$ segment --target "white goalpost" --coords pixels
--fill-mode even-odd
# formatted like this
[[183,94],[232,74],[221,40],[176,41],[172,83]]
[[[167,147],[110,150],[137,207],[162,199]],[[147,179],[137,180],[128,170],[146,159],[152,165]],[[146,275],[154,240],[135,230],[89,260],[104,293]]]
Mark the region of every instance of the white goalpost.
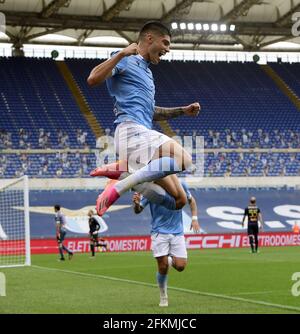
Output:
[[0,180],[0,267],[12,267],[30,265],[31,263],[30,248],[30,232],[29,209],[29,197],[28,176],[24,176],[20,178],[7,183],[1,182]]

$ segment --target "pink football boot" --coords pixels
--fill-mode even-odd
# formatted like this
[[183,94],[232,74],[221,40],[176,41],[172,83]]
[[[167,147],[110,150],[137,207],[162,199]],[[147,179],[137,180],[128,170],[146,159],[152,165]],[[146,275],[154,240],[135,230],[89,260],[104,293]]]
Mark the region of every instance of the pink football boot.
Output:
[[104,190],[98,197],[96,203],[96,210],[99,217],[103,216],[103,215],[108,209],[120,196],[116,190],[114,185],[119,181],[114,180],[110,180]]
[[122,173],[127,171],[127,162],[125,161],[121,161],[115,163],[104,165],[100,167],[95,168],[91,173],[90,171],[90,176],[94,176],[92,177],[98,176],[102,176],[117,180],[121,175]]

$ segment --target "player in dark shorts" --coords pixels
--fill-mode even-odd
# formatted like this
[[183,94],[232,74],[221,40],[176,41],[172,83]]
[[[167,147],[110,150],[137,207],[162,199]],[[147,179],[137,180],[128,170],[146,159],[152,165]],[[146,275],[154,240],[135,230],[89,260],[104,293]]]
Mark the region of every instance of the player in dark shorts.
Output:
[[260,221],[261,225],[261,229],[263,226],[263,222],[261,213],[259,208],[257,207],[256,203],[256,199],[255,197],[251,197],[249,206],[246,208],[244,213],[242,225],[244,228],[244,222],[246,217],[248,217],[248,235],[252,253],[257,253],[258,251],[258,242],[259,226],[258,221]]
[[95,247],[104,247],[106,250],[107,248],[107,242],[102,238],[99,239],[99,238],[98,234],[100,229],[100,225],[96,218],[95,219],[93,210],[91,210],[88,212],[89,220],[89,228],[90,244],[90,248],[92,253],[92,257],[95,257]]
[[69,260],[71,260],[73,256],[73,252],[68,249],[63,243],[66,235],[66,219],[63,213],[61,213],[60,209],[60,205],[55,205],[54,208],[55,213],[56,231],[56,237],[58,244],[60,256],[60,261],[64,261],[65,260],[63,251],[67,251],[69,258]]

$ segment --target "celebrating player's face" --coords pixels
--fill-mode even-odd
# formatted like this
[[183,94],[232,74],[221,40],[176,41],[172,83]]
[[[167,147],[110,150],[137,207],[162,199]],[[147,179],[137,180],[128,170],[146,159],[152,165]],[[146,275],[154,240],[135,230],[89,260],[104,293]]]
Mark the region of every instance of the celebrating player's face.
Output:
[[150,62],[154,64],[158,64],[161,59],[161,57],[170,51],[170,37],[167,35],[161,36],[152,34],[152,42],[149,47],[149,54]]

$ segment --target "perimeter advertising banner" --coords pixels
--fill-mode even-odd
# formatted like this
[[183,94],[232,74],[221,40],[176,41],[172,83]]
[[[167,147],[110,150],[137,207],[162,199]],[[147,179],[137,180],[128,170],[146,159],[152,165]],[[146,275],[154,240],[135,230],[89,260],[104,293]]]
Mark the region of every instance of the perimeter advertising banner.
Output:
[[[236,248],[249,247],[248,238],[247,234],[199,234],[195,235],[185,235],[186,244],[188,249],[209,249]],[[108,245],[108,252],[148,251],[151,250],[151,240],[150,236],[138,236],[136,237],[110,237],[106,238]],[[288,233],[261,233],[259,239],[260,247],[283,246],[300,246],[300,234]],[[58,252],[56,240],[52,239],[44,239],[40,240],[36,239],[31,241],[31,248],[32,254],[39,254],[54,253]],[[84,238],[70,238],[65,241],[65,245],[72,251],[82,253],[89,252],[89,240]]]
[[[248,190],[216,191],[191,190],[198,207],[198,215],[202,234],[225,234],[246,233],[247,229],[242,227],[243,214],[251,196],[256,196],[258,205],[262,212],[264,223],[264,231],[268,233],[291,232],[296,221],[300,227],[300,190],[260,190],[252,191]],[[60,204],[66,219],[67,238],[85,238],[89,231],[87,211],[95,208],[95,202],[99,192],[90,190],[67,190],[65,191],[30,191],[30,234],[32,239],[52,239],[55,235],[55,221],[53,205]],[[102,218],[96,216],[101,227],[100,232],[101,237],[112,237],[127,236],[130,240],[132,236],[144,236],[150,234],[151,226],[151,214],[148,206],[141,214],[134,214],[132,207],[132,193],[125,193],[110,209]],[[183,211],[183,225],[185,235],[190,234],[191,212],[187,204]],[[0,218],[0,240],[12,239],[14,235],[14,230],[1,224]],[[15,207],[5,214],[13,218],[23,207]]]

